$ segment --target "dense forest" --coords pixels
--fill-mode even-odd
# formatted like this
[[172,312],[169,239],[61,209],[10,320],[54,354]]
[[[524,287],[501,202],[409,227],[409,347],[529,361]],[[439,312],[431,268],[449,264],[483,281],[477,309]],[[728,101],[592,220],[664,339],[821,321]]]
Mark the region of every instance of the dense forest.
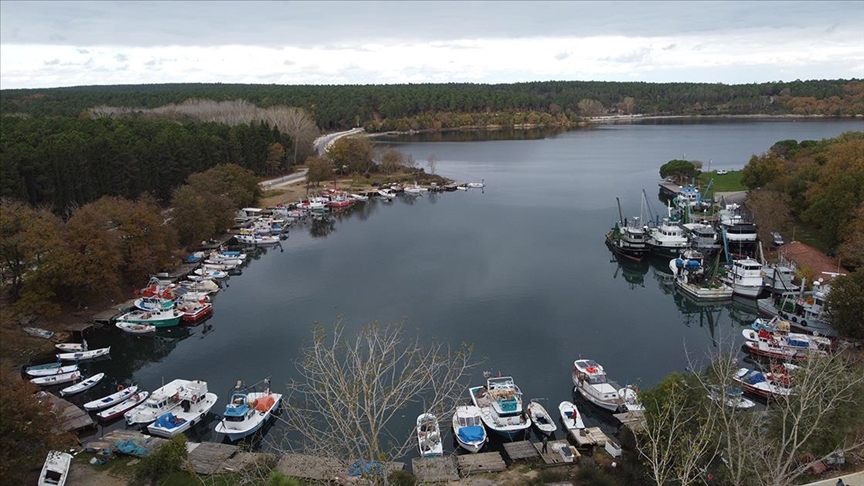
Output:
[[43,89],[0,90],[0,114],[76,117],[87,110],[99,106],[127,107],[149,109],[193,99],[222,101],[246,100],[262,108],[281,105],[302,108],[313,115],[322,131],[331,131],[361,125],[369,131],[446,128],[456,126],[500,124],[540,123],[543,116],[565,124],[579,118],[609,114],[688,115],[742,115],[746,114],[850,116],[864,113],[864,82],[857,80],[798,81],[737,85],[699,83],[673,83],[558,81],[505,84],[480,84],[326,85],[165,84],[161,85],[95,86]]

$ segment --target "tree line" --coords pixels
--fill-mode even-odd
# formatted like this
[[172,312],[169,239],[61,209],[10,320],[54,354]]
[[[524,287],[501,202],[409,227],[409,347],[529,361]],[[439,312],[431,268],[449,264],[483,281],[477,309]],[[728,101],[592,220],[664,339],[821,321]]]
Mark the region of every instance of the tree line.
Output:
[[[504,124],[518,124],[520,118],[550,116],[546,121],[560,123],[582,117],[609,114],[694,115],[744,115],[749,114],[850,116],[864,113],[864,81],[854,80],[818,80],[730,85],[715,83],[655,83],[633,82],[557,81],[499,84],[448,83],[442,84],[356,85],[161,84],[157,85],[89,86],[63,88],[2,90],[0,94],[0,113],[51,116],[75,117],[97,106],[151,109],[192,99],[220,101],[245,100],[263,108],[282,105],[301,108],[312,115],[322,130],[331,131],[362,125],[369,130],[387,130],[404,125],[405,121],[420,129],[446,128],[451,125],[466,126],[494,121]],[[459,119],[459,115],[471,114],[471,119]]]

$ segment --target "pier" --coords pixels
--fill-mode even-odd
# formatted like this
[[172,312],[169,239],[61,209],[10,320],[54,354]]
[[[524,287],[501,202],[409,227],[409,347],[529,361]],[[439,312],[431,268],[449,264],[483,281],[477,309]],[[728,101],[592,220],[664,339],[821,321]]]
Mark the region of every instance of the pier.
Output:
[[463,478],[471,474],[477,474],[491,472],[501,472],[507,469],[506,463],[499,452],[485,452],[487,453],[465,454],[457,456],[458,466],[459,472]]
[[455,456],[449,455],[441,457],[421,457],[412,459],[412,470],[419,483],[442,482],[458,481],[460,478],[457,466],[457,461]]
[[62,427],[65,432],[74,432],[94,425],[94,422],[87,412],[75,405],[46,391],[41,391],[36,394],[37,399],[43,403],[47,403],[50,409],[56,411],[62,421]]
[[605,435],[599,427],[589,427],[591,428],[579,429],[569,429],[568,431],[571,438],[576,442],[578,447],[589,447],[597,445],[603,446],[610,441],[609,437]]

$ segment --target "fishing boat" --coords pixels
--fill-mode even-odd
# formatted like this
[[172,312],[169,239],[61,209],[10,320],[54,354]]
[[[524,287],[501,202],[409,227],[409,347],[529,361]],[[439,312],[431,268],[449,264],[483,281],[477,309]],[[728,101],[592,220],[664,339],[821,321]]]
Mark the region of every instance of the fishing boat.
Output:
[[793,390],[789,387],[790,381],[788,374],[784,373],[764,373],[760,371],[746,368],[740,368],[733,377],[733,380],[740,384],[744,390],[764,398],[771,398],[790,395]]
[[136,299],[135,298],[134,305],[137,309],[147,312],[157,312],[168,311],[174,308],[175,304],[174,300],[170,298],[167,298],[156,295],[157,296],[147,296]]
[[725,394],[715,387],[709,390],[707,397],[714,402],[721,402],[727,407],[739,409],[749,409],[755,406],[755,402],[744,397],[742,388],[735,386],[728,386]]
[[156,326],[149,324],[139,324],[128,322],[119,321],[114,324],[117,328],[125,332],[138,335],[153,334],[156,330]]
[[125,387],[119,384],[118,390],[114,393],[98,399],[85,403],[82,407],[87,411],[95,411],[116,405],[126,400],[136,393],[139,387],[135,386]]
[[640,222],[642,217],[634,217],[629,220],[623,216],[620,203],[620,199],[616,197],[620,219],[614,224],[612,229],[606,235],[606,242],[608,247],[615,253],[623,257],[637,262],[641,262],[644,256],[648,251],[647,240],[648,236],[644,227]]
[[421,457],[437,457],[443,455],[443,444],[437,417],[431,413],[421,413],[416,420],[416,432],[418,440],[418,446]]
[[29,380],[34,384],[41,386],[49,386],[71,382],[81,378],[81,374],[76,368],[74,371],[46,376],[42,376]]
[[613,382],[609,381],[607,376],[603,367],[594,361],[589,359],[580,359],[574,361],[574,366],[572,377],[574,386],[579,393],[590,402],[604,409],[615,412],[624,408],[624,400],[618,395],[619,386]]
[[81,343],[59,343],[54,345],[58,350],[68,352],[85,351],[89,348],[86,340]]
[[110,345],[109,347],[71,353],[61,353],[56,355],[57,359],[63,361],[80,361],[93,359],[108,355],[110,352]]
[[650,252],[658,256],[666,258],[674,258],[689,246],[689,240],[685,235],[682,227],[668,218],[664,218],[659,226],[652,227],[647,229],[648,237],[646,242]]
[[47,368],[34,368],[36,369],[27,368],[25,372],[29,377],[40,377],[56,375],[70,373],[78,370],[78,364],[60,366],[60,363],[55,363],[58,365]]
[[744,297],[753,299],[757,298],[764,288],[761,263],[751,258],[745,258],[743,259],[734,259],[732,264],[725,273],[721,273],[719,277],[721,281],[732,287],[735,294]]
[[472,453],[478,453],[487,441],[487,435],[482,420],[480,409],[473,405],[462,405],[457,406],[452,418],[452,427],[458,444],[464,449]]
[[669,267],[673,274],[675,286],[683,292],[698,301],[712,301],[731,300],[733,295],[733,288],[710,275],[704,265],[704,255],[697,250],[687,249],[680,256],[669,261]]
[[[811,291],[787,292],[773,298],[766,298],[757,300],[758,309],[761,314],[772,316],[779,316],[790,323],[791,327],[800,331],[819,334],[825,336],[837,337],[838,333],[830,323],[827,317],[825,303],[830,290],[830,285],[824,284],[821,278],[813,283],[813,287]],[[802,280],[801,288],[806,287],[806,282]]]
[[[25,370],[29,375],[31,371],[46,370],[54,368],[58,368],[62,366],[62,363],[59,361],[56,362],[37,365],[32,365],[25,368]],[[30,376],[36,376],[35,374]]]
[[38,486],[64,486],[67,480],[73,456],[67,453],[59,451],[49,451],[40,473],[38,481]]
[[559,410],[564,427],[568,430],[579,429],[584,429],[585,427],[582,417],[577,408],[576,405],[568,401],[562,401],[559,405]]
[[793,282],[796,276],[794,270],[786,266],[775,264],[768,264],[764,266],[764,274],[763,281],[765,288],[774,294],[782,294],[788,292],[799,292],[801,287]]
[[186,431],[196,424],[202,422],[215,404],[218,398],[216,394],[208,391],[206,382],[197,380],[188,383],[182,388],[178,390],[176,398],[179,402],[179,406],[170,411],[158,416],[154,422],[147,426],[148,432],[153,435],[170,438]]
[[798,333],[788,333],[770,332],[765,329],[756,330],[750,329],[743,329],[742,334],[746,340],[744,344],[745,350],[752,354],[778,360],[802,360],[812,356],[826,356],[831,348],[831,342],[829,338],[810,336]]
[[183,313],[177,309],[172,307],[171,309],[160,311],[143,311],[139,309],[131,311],[118,317],[116,322],[124,322],[134,324],[139,324],[152,325],[158,328],[171,327],[176,326],[180,323]]
[[149,391],[141,391],[131,396],[124,401],[106,410],[104,410],[96,414],[98,419],[107,422],[117,418],[133,408],[145,402],[149,395]]
[[551,417],[543,405],[536,400],[531,400],[526,407],[527,413],[531,421],[537,428],[541,432],[547,436],[553,434],[557,429],[555,422]]
[[156,420],[159,416],[180,406],[180,392],[194,382],[188,380],[176,379],[152,392],[149,397],[141,407],[137,407],[124,413],[127,425],[137,425],[148,424]]
[[212,305],[210,302],[194,301],[183,301],[182,303],[178,304],[177,309],[183,313],[182,320],[184,322],[188,322],[192,323],[197,322],[212,314]]
[[[269,380],[265,380],[266,387],[264,391],[238,392],[234,393],[226,407],[223,417],[216,426],[215,431],[220,434],[225,434],[230,441],[236,441],[257,432],[279,408],[281,404],[282,394],[272,392],[269,387]],[[240,389],[239,382],[235,389]]]
[[483,422],[489,430],[507,439],[511,440],[524,433],[532,424],[523,409],[522,392],[510,376],[488,378],[486,386],[478,386],[469,388],[469,393],[474,405],[480,409]]
[[104,377],[105,373],[98,373],[80,382],[65,388],[60,391],[60,396],[68,396],[80,393],[90,389],[97,385]]

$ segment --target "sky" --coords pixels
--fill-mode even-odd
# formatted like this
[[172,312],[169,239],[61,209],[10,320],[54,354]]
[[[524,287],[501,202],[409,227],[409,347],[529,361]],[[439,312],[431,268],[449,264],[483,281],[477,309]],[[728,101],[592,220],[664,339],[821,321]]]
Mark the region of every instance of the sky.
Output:
[[350,2],[164,1],[0,1],[0,85],[1,89],[116,84],[171,83],[356,84],[434,83],[446,82],[501,83],[554,80],[740,83],[821,79],[864,79],[864,1],[727,1],[524,2],[420,1]]

